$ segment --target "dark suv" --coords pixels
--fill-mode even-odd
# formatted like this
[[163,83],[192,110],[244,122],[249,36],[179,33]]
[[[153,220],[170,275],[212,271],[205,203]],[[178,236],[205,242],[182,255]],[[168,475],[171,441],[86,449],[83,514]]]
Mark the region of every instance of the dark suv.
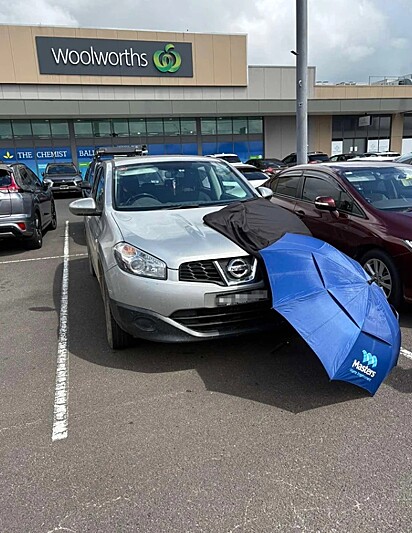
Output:
[[28,248],[33,249],[42,248],[43,232],[46,228],[53,229],[57,228],[57,220],[55,206],[50,182],[46,180],[42,183],[36,175],[25,165],[19,163],[7,165],[0,163],[0,239],[15,238],[24,240]]
[[412,167],[408,165],[367,160],[367,162],[328,163],[320,165],[303,165],[281,171],[277,176],[264,183],[274,191],[273,201],[298,215],[310,229],[314,236],[329,243],[348,255],[358,260],[365,269],[383,289],[392,305],[399,306],[403,296],[407,301],[412,301]]
[[[315,151],[313,152],[308,152],[308,163],[311,164],[321,163],[329,161],[329,156],[322,152]],[[297,153],[291,153],[282,160],[285,166],[293,166],[297,164]]]
[[70,163],[49,163],[42,174],[44,178],[52,181],[52,192],[76,192],[81,193],[81,187],[82,177],[79,171],[73,163],[69,162]]

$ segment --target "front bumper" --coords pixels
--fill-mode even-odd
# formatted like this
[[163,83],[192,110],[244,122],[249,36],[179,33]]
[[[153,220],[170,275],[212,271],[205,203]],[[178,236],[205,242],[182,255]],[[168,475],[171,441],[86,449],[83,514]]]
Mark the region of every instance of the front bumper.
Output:
[[80,186],[81,182],[77,182],[77,183],[72,180],[67,180],[63,182],[53,181],[53,185],[52,185],[51,189],[53,193],[60,192],[64,193],[71,192],[76,192],[80,193],[82,190]]
[[176,270],[168,270],[168,280],[158,280],[145,278],[126,273],[116,266],[108,270],[104,275],[114,318],[122,328],[133,336],[161,342],[181,342],[226,337],[272,329],[280,322],[280,315],[271,309],[271,293],[263,281],[236,286],[221,286],[214,283],[187,282],[180,281]]
[[166,317],[149,310],[125,305],[111,300],[110,303],[113,316],[120,327],[134,337],[160,342],[189,342],[228,337],[265,331],[273,331],[284,322],[281,316],[271,308],[269,301],[252,304],[245,304],[221,308],[187,309],[175,312],[172,316]]

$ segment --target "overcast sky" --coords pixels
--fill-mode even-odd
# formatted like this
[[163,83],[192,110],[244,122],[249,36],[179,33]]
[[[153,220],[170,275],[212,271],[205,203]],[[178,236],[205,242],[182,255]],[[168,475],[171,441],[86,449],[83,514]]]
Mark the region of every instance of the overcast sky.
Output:
[[[295,0],[13,0],[0,0],[0,23],[59,25],[82,27],[106,27],[179,31],[237,33],[248,33],[248,64],[283,65],[294,65],[294,58],[289,51],[295,48]],[[309,0],[309,64],[317,66],[317,80],[340,81],[368,81],[369,76],[392,76],[412,73],[411,37],[412,19],[412,0]]]

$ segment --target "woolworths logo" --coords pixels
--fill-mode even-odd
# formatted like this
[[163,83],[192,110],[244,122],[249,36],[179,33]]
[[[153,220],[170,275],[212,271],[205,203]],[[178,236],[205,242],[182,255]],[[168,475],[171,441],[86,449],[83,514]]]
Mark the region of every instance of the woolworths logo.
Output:
[[173,44],[167,44],[163,50],[159,50],[154,53],[153,58],[154,63],[156,67],[159,71],[163,73],[168,72],[173,73],[177,72],[180,68],[182,63],[181,55],[173,49],[175,48]]

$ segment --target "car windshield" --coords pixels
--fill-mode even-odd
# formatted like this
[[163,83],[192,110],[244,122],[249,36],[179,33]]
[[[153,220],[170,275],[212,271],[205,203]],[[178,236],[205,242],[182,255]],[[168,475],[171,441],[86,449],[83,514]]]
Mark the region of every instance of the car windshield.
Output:
[[267,180],[268,176],[262,172],[258,170],[244,169],[240,168],[239,171],[243,174],[246,179],[250,181],[253,180]]
[[279,166],[279,164],[283,165],[282,161],[278,160],[262,160],[261,163],[261,167],[265,169],[275,166],[275,167]]
[[351,184],[365,199],[368,202],[377,208],[383,210],[404,211],[412,209],[412,170],[404,166],[391,166],[385,162],[386,167],[367,167],[350,169],[342,172],[343,175]]
[[228,164],[218,161],[181,161],[170,161],[124,165],[116,167],[114,175],[114,206],[118,210],[141,211],[159,209],[174,209],[216,205],[225,205],[232,202],[253,199],[255,195]]
[[73,166],[75,165],[65,165],[61,164],[63,165],[57,165],[49,166],[47,169],[46,173],[50,175],[71,174],[75,173],[77,172],[75,167]]

